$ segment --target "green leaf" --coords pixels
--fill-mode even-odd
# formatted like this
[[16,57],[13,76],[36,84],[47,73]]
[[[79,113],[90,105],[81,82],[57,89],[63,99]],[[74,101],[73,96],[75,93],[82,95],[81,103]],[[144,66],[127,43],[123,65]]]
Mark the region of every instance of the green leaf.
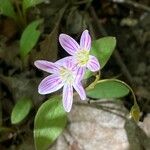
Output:
[[2,14],[9,17],[13,18],[14,20],[18,19],[16,17],[16,14],[13,7],[11,0],[0,0],[0,14]]
[[39,109],[36,115],[34,125],[34,135],[36,150],[47,150],[50,144],[51,145],[61,133],[65,127],[67,121],[66,112],[65,112],[63,107],[62,104],[60,97],[56,97],[48,100],[44,103],[42,105]]
[[20,42],[20,53],[23,58],[25,58],[27,55],[32,49],[36,44],[39,38],[41,33],[39,33],[41,32],[35,29],[44,21],[41,19],[39,20],[37,20],[32,22],[27,26],[22,34]]
[[23,7],[24,12],[27,8],[32,7],[43,2],[45,0],[23,0],[23,5],[22,3]]
[[88,96],[95,99],[104,98],[120,98],[125,96],[129,93],[129,89],[128,88],[122,81],[115,79],[107,79],[105,80],[100,80],[95,86],[95,87],[88,90],[87,91],[87,96]]
[[32,104],[31,100],[26,98],[23,98],[19,100],[18,101],[14,107],[11,114],[11,123],[14,124],[18,124],[19,123],[27,116],[31,109],[32,105]]
[[113,52],[116,45],[116,39],[115,37],[107,36],[109,37],[104,37],[99,39],[92,42],[92,46],[91,51],[90,51],[92,55],[95,55],[98,59],[100,63],[101,67],[101,69],[103,68],[109,59]]

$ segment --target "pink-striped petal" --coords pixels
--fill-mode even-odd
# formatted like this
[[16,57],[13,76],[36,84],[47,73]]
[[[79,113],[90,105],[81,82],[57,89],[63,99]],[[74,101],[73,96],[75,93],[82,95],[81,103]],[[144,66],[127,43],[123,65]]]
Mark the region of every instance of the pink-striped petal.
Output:
[[76,51],[78,51],[80,47],[78,43],[71,37],[66,34],[60,34],[59,39],[59,41],[61,45],[70,55],[74,55]]
[[34,65],[39,69],[45,71],[49,73],[55,73],[59,71],[57,70],[59,70],[57,65],[54,63],[48,61],[42,60],[38,60],[34,62]]
[[43,79],[39,85],[38,90],[39,93],[45,95],[43,94],[48,94],[54,92],[58,90],[64,85],[62,80],[59,76],[55,75],[51,75]]
[[65,62],[67,61],[71,61],[73,56],[69,56],[62,58],[56,61],[55,63],[61,66],[67,63]]
[[79,95],[81,99],[82,100],[86,100],[86,94],[84,89],[81,83],[82,82],[78,82],[73,85],[73,86],[75,90],[76,90]]
[[73,98],[73,89],[72,85],[71,85],[67,84],[69,85],[64,85],[63,92],[63,106],[66,112],[70,112],[71,108],[72,108]]
[[86,67],[79,67],[75,70],[75,74],[76,78],[75,76],[75,82],[79,82],[83,79],[86,69]]
[[60,66],[62,66],[66,68],[71,68],[69,69],[74,68],[75,64],[76,65],[74,61],[74,57],[72,56],[69,56],[65,57],[55,62],[57,64]]
[[89,30],[86,30],[82,33],[80,41],[80,45],[81,49],[88,50],[88,52],[91,48],[91,37],[88,31]]
[[91,54],[87,65],[87,67],[88,69],[93,72],[100,70],[100,66],[99,62],[95,56],[91,56]]

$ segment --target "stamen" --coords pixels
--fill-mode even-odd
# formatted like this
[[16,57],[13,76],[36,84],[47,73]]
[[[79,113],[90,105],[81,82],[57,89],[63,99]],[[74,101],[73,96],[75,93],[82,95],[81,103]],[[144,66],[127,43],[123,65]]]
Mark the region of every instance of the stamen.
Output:
[[85,66],[87,63],[89,59],[89,51],[85,50],[80,50],[82,51],[77,52],[76,57],[77,62],[79,66]]
[[74,77],[72,71],[66,68],[62,67],[60,70],[60,75],[61,77],[64,81],[65,82],[68,84],[73,84],[74,80]]

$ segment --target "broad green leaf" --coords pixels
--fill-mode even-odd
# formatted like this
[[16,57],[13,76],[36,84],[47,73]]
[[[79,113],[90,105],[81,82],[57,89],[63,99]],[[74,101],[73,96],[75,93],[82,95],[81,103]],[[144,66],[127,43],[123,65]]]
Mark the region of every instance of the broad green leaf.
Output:
[[44,21],[41,19],[39,20],[37,20],[32,22],[27,26],[22,34],[20,42],[20,53],[23,58],[25,58],[27,55],[32,49],[36,44],[39,38],[41,33],[39,33],[41,32],[35,29]]
[[14,107],[11,114],[11,123],[14,124],[18,124],[19,123],[27,116],[31,109],[32,105],[32,104],[31,100],[26,98],[23,98],[19,100],[18,101]]
[[114,79],[107,79],[105,80],[100,80],[95,86],[95,87],[88,90],[87,91],[87,95],[92,98],[96,99],[103,98],[120,98],[125,96],[129,93],[129,89],[128,88],[122,81]]
[[101,67],[101,69],[103,68],[109,59],[113,52],[116,45],[116,39],[115,37],[107,36],[109,37],[104,37],[99,39],[92,42],[91,54],[95,55],[98,59],[100,63]]
[[12,19],[16,20],[16,14],[13,7],[11,0],[0,0],[0,14],[2,14],[9,17],[14,18]]
[[22,3],[23,7],[24,12],[27,8],[32,7],[43,2],[45,0],[23,0],[23,5]]
[[63,107],[62,104],[60,97],[56,97],[48,100],[44,103],[42,105],[39,109],[36,115],[34,125],[34,138],[35,142],[36,150],[47,150],[49,146],[50,145],[54,142],[61,133],[65,127],[67,121],[66,112],[65,112]]

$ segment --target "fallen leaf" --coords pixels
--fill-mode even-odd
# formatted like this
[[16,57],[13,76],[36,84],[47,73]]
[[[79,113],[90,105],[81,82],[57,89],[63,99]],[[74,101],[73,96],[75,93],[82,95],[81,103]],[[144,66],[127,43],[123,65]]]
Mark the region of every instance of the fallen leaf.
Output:
[[11,39],[16,35],[17,31],[17,26],[15,22],[11,19],[2,19],[2,21],[0,21],[0,27],[1,31],[0,29],[0,34],[5,35],[3,36],[7,37],[8,40]]

